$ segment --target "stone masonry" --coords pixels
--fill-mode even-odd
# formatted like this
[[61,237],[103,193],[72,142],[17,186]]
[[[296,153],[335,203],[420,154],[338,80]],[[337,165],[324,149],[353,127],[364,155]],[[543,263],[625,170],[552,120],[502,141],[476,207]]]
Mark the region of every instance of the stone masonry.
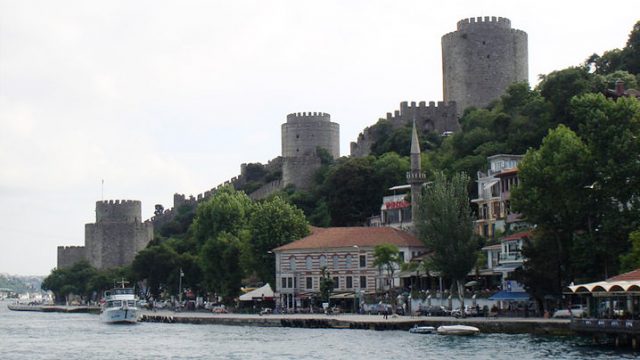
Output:
[[141,222],[141,202],[129,200],[96,201],[96,223],[85,224],[85,246],[65,247],[58,247],[58,268],[68,267],[81,260],[87,260],[90,264],[98,269],[106,269],[130,264],[138,252],[146,247],[153,238],[153,224],[149,221]]
[[461,20],[457,24],[457,30],[442,36],[442,54],[444,101],[455,101],[458,105],[461,112],[470,106],[479,107],[485,107],[492,101],[500,97],[509,86],[515,82],[528,81],[528,41],[527,34],[523,31],[511,28],[511,22],[508,18],[486,16]]

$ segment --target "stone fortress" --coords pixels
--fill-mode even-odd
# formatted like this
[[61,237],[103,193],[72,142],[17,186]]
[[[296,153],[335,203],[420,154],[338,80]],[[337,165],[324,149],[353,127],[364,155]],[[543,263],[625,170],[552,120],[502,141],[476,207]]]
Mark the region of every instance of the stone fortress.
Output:
[[[461,20],[457,24],[457,30],[442,36],[443,101],[401,102],[400,108],[379,121],[388,121],[395,129],[415,122],[419,134],[430,131],[445,135],[459,129],[458,119],[464,109],[471,106],[483,107],[501,96],[509,85],[515,82],[528,80],[527,33],[511,28],[510,20],[499,17],[480,17]],[[144,248],[153,237],[153,228],[159,229],[176,217],[179,208],[185,206],[195,208],[198,203],[211,197],[223,186],[242,187],[246,182],[246,164],[241,164],[241,174],[197,196],[174,195],[173,208],[159,210],[150,220],[141,222],[140,201],[100,201],[96,203],[96,223],[85,225],[85,246],[58,247],[58,268],[67,267],[80,260],[86,259],[99,270],[131,263],[137,252]],[[335,158],[340,157],[339,134],[339,125],[331,121],[329,114],[320,112],[290,113],[281,127],[282,156],[275,158],[264,165],[266,169],[282,171],[281,179],[271,181],[249,195],[254,200],[262,199],[290,184],[303,191],[310,187],[314,172],[322,165],[317,148],[322,148]],[[350,146],[351,156],[361,157],[370,154],[371,145],[376,141],[374,132],[368,126]]]
[[472,106],[477,107],[485,107],[492,101],[500,97],[511,84],[528,80],[528,38],[526,32],[511,28],[511,23],[509,19],[498,17],[481,17],[461,20],[457,24],[457,30],[442,36],[443,94],[445,102],[455,101],[460,111]]
[[130,264],[138,252],[146,247],[153,238],[153,225],[151,221],[141,221],[141,202],[129,200],[96,201],[96,223],[85,224],[85,246],[58,247],[57,254],[58,268],[68,267],[81,260],[85,260],[98,269],[106,269]]
[[317,153],[318,148],[324,148],[335,159],[340,158],[339,131],[339,124],[330,121],[330,115],[325,113],[314,113],[296,113],[287,115],[287,122],[281,125],[282,155],[283,159],[282,178],[284,184],[293,184],[297,188],[306,190],[312,182],[313,175],[320,166],[320,159]]
[[[513,82],[528,81],[528,42],[527,35],[524,31],[512,29],[510,19],[489,16],[464,19],[457,23],[457,30],[442,36],[443,101],[439,102],[419,102],[417,106],[415,102],[401,102],[400,109],[392,113],[387,113],[385,120],[389,122],[394,129],[409,125],[414,119],[420,132],[434,131],[439,134],[446,134],[458,130],[458,120],[464,110],[469,107],[485,107],[492,101],[499,98]],[[374,130],[369,126],[359,135],[357,140],[351,143],[351,156],[361,157],[369,155],[371,147],[376,140]]]

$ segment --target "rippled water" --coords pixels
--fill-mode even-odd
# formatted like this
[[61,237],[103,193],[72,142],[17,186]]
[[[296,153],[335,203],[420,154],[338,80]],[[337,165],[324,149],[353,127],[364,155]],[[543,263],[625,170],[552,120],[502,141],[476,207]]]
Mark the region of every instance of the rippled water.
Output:
[[611,347],[591,347],[585,339],[532,336],[526,335],[483,334],[473,337],[460,337],[411,334],[401,331],[272,328],[176,324],[145,323],[129,326],[102,324],[96,315],[76,314],[13,312],[6,309],[6,303],[0,302],[0,359],[169,359],[401,359],[410,358],[431,359],[507,359],[511,360],[540,359],[582,359],[595,357],[602,359],[636,358],[636,352],[615,350]]

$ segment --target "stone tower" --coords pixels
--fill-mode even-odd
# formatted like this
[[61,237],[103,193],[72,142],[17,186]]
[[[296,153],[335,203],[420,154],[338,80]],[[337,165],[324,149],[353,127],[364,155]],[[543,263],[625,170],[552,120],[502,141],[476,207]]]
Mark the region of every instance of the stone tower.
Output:
[[301,189],[308,189],[311,184],[313,174],[321,165],[317,152],[317,148],[324,148],[335,158],[340,157],[339,132],[339,124],[330,121],[330,115],[326,113],[306,112],[304,113],[294,113],[287,115],[287,122],[281,125],[282,156],[283,160],[282,177],[284,185],[292,184]]
[[95,268],[104,269],[130,264],[138,252],[146,247],[153,237],[153,226],[151,222],[141,222],[141,202],[130,200],[96,201],[96,223],[85,224],[85,257]]
[[442,36],[442,51],[444,102],[456,101],[460,115],[469,106],[482,107],[486,106],[492,101],[500,97],[513,82],[528,81],[528,44],[527,35],[524,31],[512,29],[510,19],[498,17],[478,17],[461,20],[457,24],[457,30]]
[[411,209],[412,221],[415,225],[418,215],[419,200],[422,193],[422,186],[426,181],[426,174],[421,169],[421,154],[415,121],[413,123],[410,158],[411,168],[407,175],[407,181],[411,186]]

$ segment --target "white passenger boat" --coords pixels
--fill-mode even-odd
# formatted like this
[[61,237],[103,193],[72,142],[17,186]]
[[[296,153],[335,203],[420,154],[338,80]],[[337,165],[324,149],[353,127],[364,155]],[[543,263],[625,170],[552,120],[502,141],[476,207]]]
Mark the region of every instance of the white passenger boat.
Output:
[[416,325],[409,330],[410,333],[423,334],[430,334],[436,331],[435,327],[431,326],[418,326]]
[[100,317],[101,321],[112,324],[121,323],[126,324],[135,323],[138,321],[139,311],[137,304],[137,300],[133,288],[126,288],[123,281],[121,288],[115,288],[104,293],[104,302],[102,303]]
[[476,327],[463,325],[444,325],[437,328],[437,333],[441,335],[473,335],[478,334],[480,330]]

